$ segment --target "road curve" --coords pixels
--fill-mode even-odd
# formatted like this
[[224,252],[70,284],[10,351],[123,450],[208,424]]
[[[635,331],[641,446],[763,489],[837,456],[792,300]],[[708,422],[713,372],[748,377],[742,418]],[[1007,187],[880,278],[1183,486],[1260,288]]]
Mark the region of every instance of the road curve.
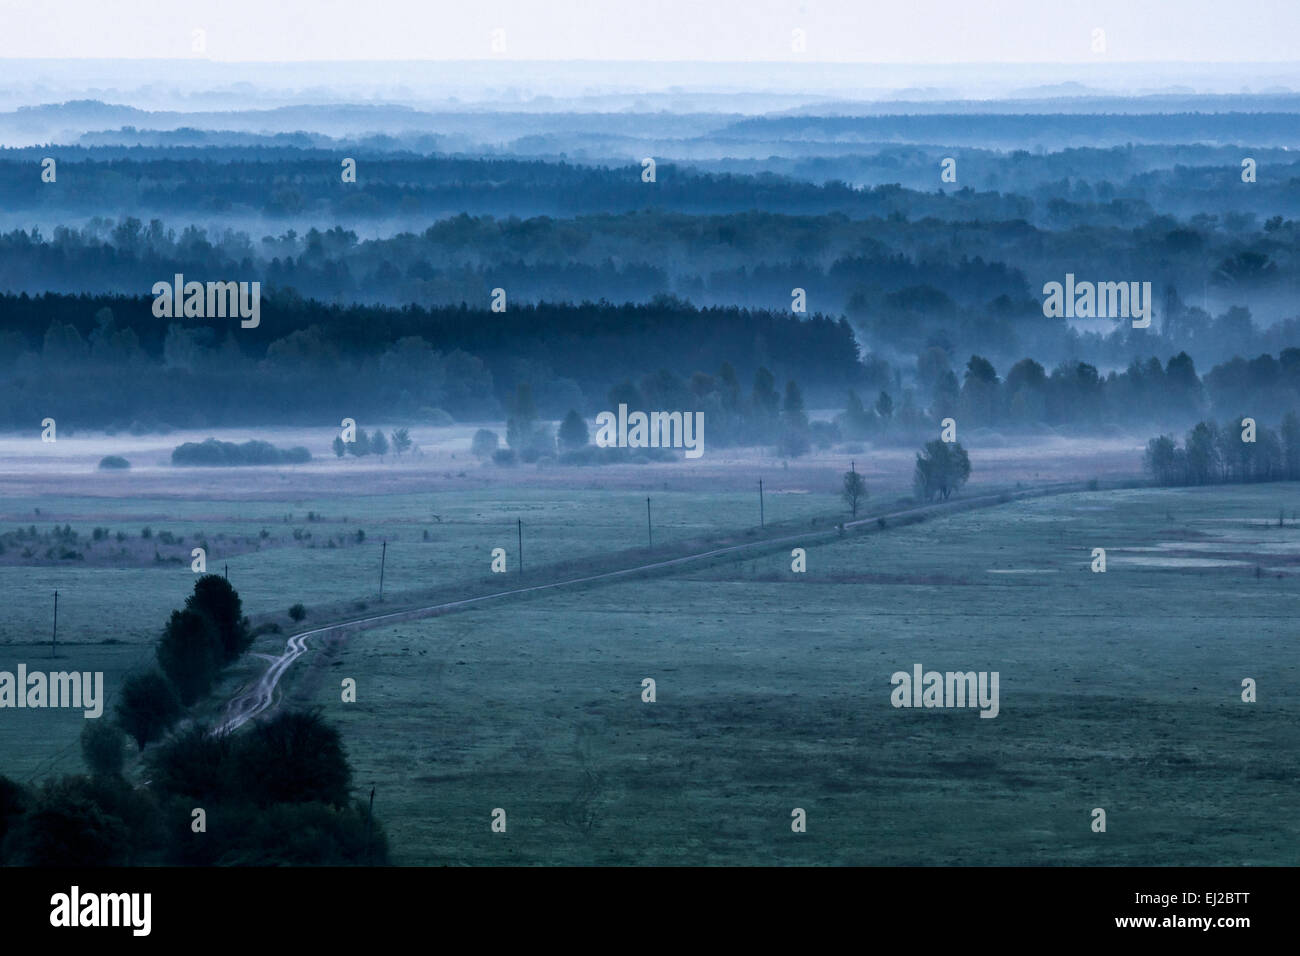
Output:
[[509,589],[484,595],[336,623],[301,632],[290,637],[283,654],[273,660],[269,668],[250,689],[234,697],[227,706],[223,721],[213,732],[214,736],[229,733],[271,708],[280,679],[292,664],[307,651],[306,641],[310,637],[348,629],[364,629],[396,621],[443,614],[469,606],[512,596],[615,579],[752,549],[763,548],[836,535],[840,530],[922,515],[966,510],[1020,499],[1084,490],[1081,483],[1070,483],[1066,486],[1048,486],[1014,492],[997,493],[917,507],[842,523],[827,531],[798,533],[775,538],[766,538],[633,567],[556,582]]

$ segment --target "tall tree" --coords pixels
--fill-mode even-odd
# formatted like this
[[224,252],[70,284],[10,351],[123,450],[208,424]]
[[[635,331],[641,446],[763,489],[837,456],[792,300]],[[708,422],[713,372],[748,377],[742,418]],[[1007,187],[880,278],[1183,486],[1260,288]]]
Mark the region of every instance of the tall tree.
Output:
[[242,614],[242,601],[237,592],[227,579],[220,575],[210,574],[201,576],[195,583],[193,594],[186,599],[186,608],[203,614],[213,623],[219,636],[221,650],[220,663],[228,663],[234,661],[251,645],[252,639],[250,623]]
[[222,660],[222,645],[217,629],[207,615],[188,608],[173,611],[156,650],[156,657],[162,670],[175,686],[183,705],[190,706],[211,689]]
[[859,504],[867,495],[865,483],[861,475],[852,469],[844,474],[843,478],[841,496],[851,509],[852,516],[856,518]]

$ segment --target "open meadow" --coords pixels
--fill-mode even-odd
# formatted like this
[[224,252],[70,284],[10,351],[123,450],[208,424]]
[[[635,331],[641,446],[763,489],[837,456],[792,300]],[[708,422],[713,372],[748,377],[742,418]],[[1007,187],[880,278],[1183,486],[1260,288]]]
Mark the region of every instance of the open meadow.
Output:
[[[356,634],[295,676],[295,697],[315,704],[342,727],[362,793],[374,785],[398,863],[917,864],[1289,864],[1298,835],[1292,806],[1300,673],[1292,624],[1300,608],[1295,576],[1300,567],[1299,486],[1272,485],[1187,491],[1111,491],[1040,499],[848,538],[808,550],[808,572],[791,574],[789,555],[774,554],[653,579],[567,592]],[[911,710],[890,706],[891,673],[925,669],[1000,672],[1000,714],[982,720],[974,710]],[[493,808],[506,809],[510,829],[501,836],[488,828]],[[1108,548],[1108,572],[1090,572],[1091,548]],[[339,703],[343,677],[357,679],[357,703]],[[791,834],[792,809],[807,810],[807,834]],[[1092,810],[1108,812],[1108,832],[1091,832]],[[1259,702],[1242,703],[1244,678],[1257,681]],[[656,680],[657,701],[641,701],[645,677]]]
[[[500,467],[475,461],[467,452],[472,429],[460,427],[417,432],[419,455],[400,461],[334,460],[318,430],[263,429],[220,436],[311,446],[317,460],[290,468],[174,468],[165,461],[170,448],[208,433],[134,436],[75,435],[43,448],[19,437],[0,438],[6,466],[0,477],[0,583],[7,611],[0,622],[0,670],[50,659],[54,590],[59,591],[57,666],[105,672],[107,709],[126,675],[153,663],[153,646],[170,612],[182,604],[193,582],[191,548],[205,546],[208,570],[229,574],[255,624],[279,624],[285,634],[265,633],[252,649],[259,655],[277,655],[293,630],[396,608],[497,590],[517,582],[518,520],[524,523],[525,584],[638,565],[649,559],[750,540],[759,530],[757,479],[765,480],[764,517],[768,534],[826,530],[849,515],[835,491],[848,458],[868,480],[868,511],[893,511],[910,493],[911,455],[893,448],[815,453],[793,465],[744,449],[706,462],[576,468]],[[1133,458],[1132,439],[1104,443],[1049,441],[1030,447],[995,447],[975,454],[977,473],[969,494],[1047,479],[1078,479]],[[76,740],[84,721],[64,711],[49,711],[34,725],[31,711],[0,725],[0,762],[9,774],[29,780],[82,769]],[[265,666],[265,658],[251,657],[229,670],[219,693],[231,693]],[[134,466],[125,473],[95,471],[96,462],[106,454],[128,455]],[[507,550],[507,574],[491,574],[491,550]],[[647,551],[645,497],[651,498],[655,551]],[[286,612],[298,601],[308,610],[302,626],[295,626]],[[381,552],[384,556],[385,599],[378,599]]]
[[[789,548],[762,548],[641,578],[504,599],[448,615],[331,636],[315,643],[279,685],[280,705],[318,707],[343,733],[359,797],[373,786],[397,864],[552,863],[1183,864],[1285,863],[1298,834],[1287,816],[1300,678],[1290,624],[1300,610],[1300,486],[1274,484],[1189,490],[1113,489],[1018,501],[898,527],[870,524],[837,538],[810,537],[806,572],[792,572]],[[8,602],[0,670],[49,659],[49,594],[60,589],[59,667],[105,671],[109,707],[124,675],[150,662],[158,629],[190,588],[190,547],[206,544],[210,571],[226,567],[254,621],[279,623],[230,671],[196,716],[215,720],[224,702],[258,676],[292,631],[390,609],[603,570],[754,538],[758,507],[750,476],[764,476],[766,533],[822,535],[848,514],[834,492],[845,455],[816,454],[793,468],[743,456],[700,477],[683,464],[510,470],[474,462],[449,471],[462,445],[450,440],[414,460],[380,467],[321,459],[296,469],[195,469],[192,494],[156,495],[147,473],[101,476],[71,461],[34,495],[10,472],[0,533],[72,526],[81,559],[47,560],[9,547],[0,564]],[[80,713],[25,714],[0,726],[0,764],[24,781],[80,769]],[[1043,445],[971,449],[977,477],[963,495],[1091,476],[1099,461]],[[999,715],[982,720],[974,709],[904,709],[891,706],[892,673],[924,669],[1000,673]],[[907,508],[907,455],[854,453],[869,483],[868,514]],[[517,520],[524,521],[526,576],[517,576]],[[807,811],[808,833],[795,840],[789,824],[795,807]],[[491,548],[507,549],[508,573],[489,573]],[[646,549],[645,497],[652,497],[655,552]],[[378,601],[379,550],[386,540],[385,601]],[[1108,833],[1090,832],[1093,808],[1107,810]],[[357,702],[341,703],[341,678],[357,680]],[[1241,702],[1242,679],[1258,682],[1258,703]],[[507,834],[489,830],[494,808],[507,810]],[[1107,549],[1107,573],[1091,572],[1093,548]],[[299,600],[309,609],[302,626],[285,614]],[[656,701],[641,700],[645,677],[656,681]]]

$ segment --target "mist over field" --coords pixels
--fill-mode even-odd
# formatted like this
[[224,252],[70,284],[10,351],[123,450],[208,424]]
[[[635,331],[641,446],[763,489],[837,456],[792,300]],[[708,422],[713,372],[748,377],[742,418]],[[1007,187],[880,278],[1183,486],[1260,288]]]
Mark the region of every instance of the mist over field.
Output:
[[[1201,866],[1294,864],[1297,849],[1294,637],[1300,552],[1300,64],[1278,60],[1107,60],[1086,28],[1091,59],[999,63],[711,62],[666,58],[490,58],[236,62],[212,25],[213,52],[163,58],[0,58],[0,833],[4,865],[988,865]],[[59,671],[102,675],[104,716],[91,719],[54,696]],[[38,698],[16,676],[52,673]],[[195,806],[223,825],[195,829]]]

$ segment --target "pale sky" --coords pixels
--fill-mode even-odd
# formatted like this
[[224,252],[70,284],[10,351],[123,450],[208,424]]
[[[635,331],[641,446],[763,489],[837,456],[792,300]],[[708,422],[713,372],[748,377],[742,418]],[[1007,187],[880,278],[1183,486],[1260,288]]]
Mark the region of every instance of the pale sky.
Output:
[[[199,29],[204,56],[221,61],[451,60],[455,59],[740,61],[791,60],[893,63],[1275,62],[1300,60],[1300,0],[807,0],[340,0],[0,0],[0,58],[192,58]],[[804,31],[806,50],[792,50],[795,29]],[[495,29],[503,32],[504,50],[492,49]],[[1096,30],[1104,31],[1104,50],[1096,50]]]

